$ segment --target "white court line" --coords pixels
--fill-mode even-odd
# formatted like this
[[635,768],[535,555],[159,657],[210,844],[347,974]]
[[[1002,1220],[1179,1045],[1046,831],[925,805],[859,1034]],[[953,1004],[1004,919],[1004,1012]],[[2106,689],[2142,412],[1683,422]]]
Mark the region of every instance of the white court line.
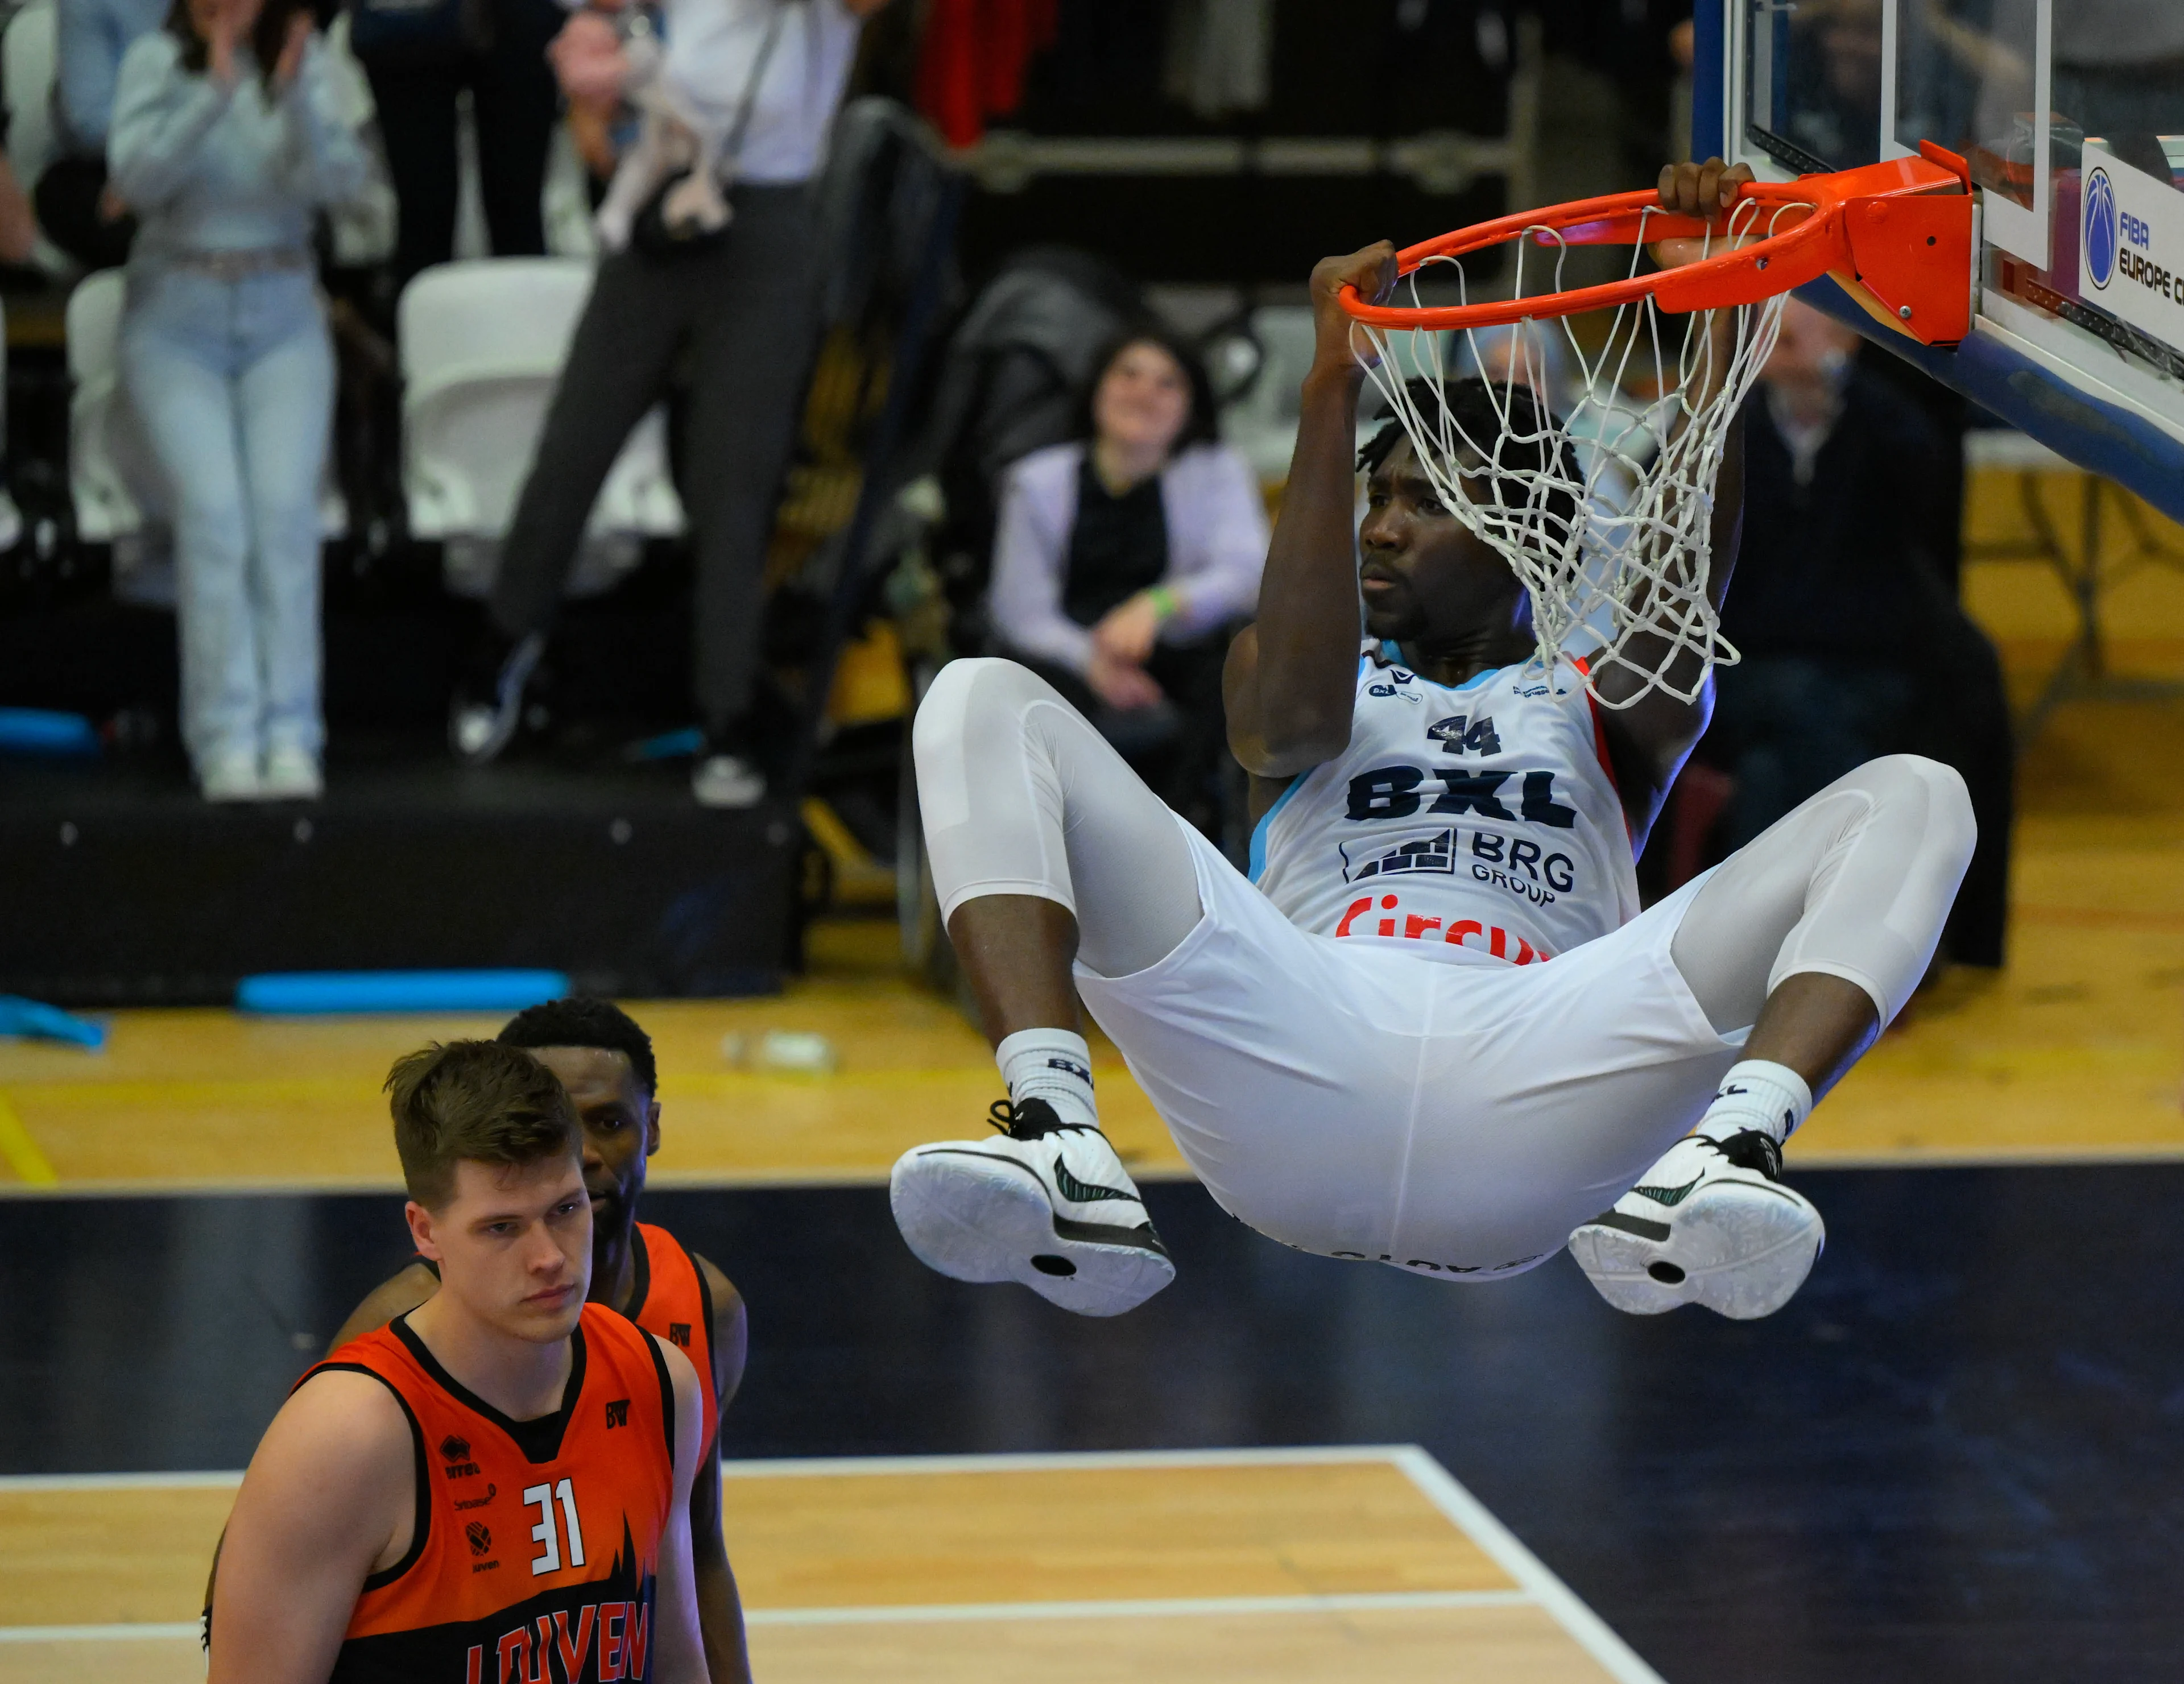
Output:
[[202,1638],[198,1620],[161,1624],[139,1623],[99,1625],[69,1625],[0,1627],[0,1645],[32,1643],[186,1639],[196,1642]]
[[[1514,1579],[1518,1590],[864,1607],[747,1609],[752,1625],[800,1625],[1235,1615],[1539,1605],[1620,1684],[1665,1684],[1646,1663],[1423,1447],[1414,1445],[1360,1445],[1283,1448],[780,1458],[727,1462],[723,1479],[922,1475],[1374,1464],[1394,1465],[1456,1527]],[[0,1491],[232,1488],[240,1473],[0,1476]],[[198,1627],[194,1623],[0,1628],[0,1644],[194,1637]]]
[[1665,1684],[1665,1681],[1430,1454],[1416,1445],[1401,1447],[1393,1458],[1428,1499],[1543,1605],[1565,1631],[1621,1684]]
[[176,1489],[236,1489],[243,1478],[241,1470],[163,1473],[44,1475],[0,1476],[0,1494],[55,1491],[100,1491]]
[[722,1463],[722,1477],[826,1476],[1028,1472],[1083,1469],[1122,1470],[1231,1466],[1310,1465],[1353,1464],[1401,1464],[1403,1454],[1415,1446],[1376,1445],[1156,1451],[1116,1451],[755,1459]]
[[[1945,1146],[1900,1152],[1877,1151],[1792,1153],[1788,1156],[1801,1171],[1941,1169],[1982,1167],[2018,1168],[2175,1163],[2184,1157],[2184,1146],[2156,1141],[2010,1147]],[[267,1179],[178,1179],[168,1178],[65,1179],[53,1186],[0,1180],[0,1207],[9,1202],[110,1198],[267,1198],[360,1194],[402,1196],[405,1189],[398,1178],[294,1177]],[[816,1187],[884,1187],[889,1179],[886,1167],[833,1169],[787,1166],[738,1172],[658,1172],[648,1182],[663,1191],[735,1192]],[[1145,1167],[1134,1163],[1126,1165],[1138,1182],[1188,1183],[1196,1179],[1185,1166]]]
[[[1401,1462],[1411,1446],[1376,1445],[1223,1449],[730,1459],[722,1464],[724,1479],[1050,1471],[1077,1469],[1137,1469],[1223,1466],[1302,1465]],[[198,1472],[0,1475],[0,1494],[14,1491],[173,1489],[233,1489],[242,1481],[242,1470],[209,1470]]]
[[1531,1606],[1538,1600],[1529,1590],[1454,1592],[1370,1592],[1291,1596],[1117,1599],[1094,1601],[759,1609],[746,1612],[747,1623],[755,1625],[811,1625],[1056,1620],[1141,1619],[1150,1617],[1260,1615]]
[[[1525,1590],[1507,1590],[1026,1603],[825,1607],[745,1610],[748,1626],[811,1626],[1185,1617],[1251,1616],[1451,1609],[1535,1605],[1536,1598]],[[185,1623],[0,1627],[0,1644],[198,1639],[198,1622]]]

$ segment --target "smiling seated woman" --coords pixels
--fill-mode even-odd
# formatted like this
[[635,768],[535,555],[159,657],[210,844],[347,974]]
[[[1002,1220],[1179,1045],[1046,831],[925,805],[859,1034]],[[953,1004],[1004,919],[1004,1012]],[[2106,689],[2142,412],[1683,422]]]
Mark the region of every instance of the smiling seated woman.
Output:
[[1221,750],[1220,674],[1230,629],[1253,611],[1269,538],[1262,500],[1249,466],[1215,436],[1213,400],[1204,371],[1191,351],[1162,327],[1130,328],[1100,356],[1073,441],[1028,454],[1009,471],[997,534],[990,611],[1001,650],[1032,666],[1072,702],[1160,796],[1203,828],[1212,829],[1211,779]]

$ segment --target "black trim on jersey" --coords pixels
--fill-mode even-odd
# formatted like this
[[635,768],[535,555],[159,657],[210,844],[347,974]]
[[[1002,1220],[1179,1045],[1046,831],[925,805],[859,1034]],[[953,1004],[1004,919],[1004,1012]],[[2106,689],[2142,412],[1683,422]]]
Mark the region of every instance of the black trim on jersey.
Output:
[[683,1248],[697,1279],[705,1334],[707,1367],[700,1379],[716,1398],[716,1425],[714,1439],[700,1449],[701,1458],[719,1458],[719,1445],[725,1408],[720,1397],[717,1363],[717,1333],[713,1298],[704,1261],[687,1246]]
[[[706,1364],[701,1376],[717,1397],[717,1372],[713,1362],[716,1347],[713,1299],[702,1262],[697,1254],[664,1228],[660,1230],[682,1253],[696,1280],[700,1300],[701,1324],[705,1335]],[[634,1298],[627,1314],[634,1321],[644,1302],[642,1293]],[[648,1255],[640,1251],[640,1257]],[[647,1280],[649,1287],[649,1262]]]
[[707,1365],[705,1378],[716,1394],[716,1409],[718,1381],[716,1358],[716,1331],[714,1302],[703,1260],[686,1246],[684,1250],[696,1279],[701,1303],[702,1323],[705,1334]]
[[[537,1669],[531,1676],[563,1684],[594,1684],[599,1676],[596,1636],[572,1681],[561,1664],[546,1662],[535,1642],[538,1624],[559,1613],[581,1630],[588,1613],[609,1602],[628,1601],[633,1612],[624,1628],[625,1643],[640,1622],[656,1633],[659,1611],[655,1575],[644,1568],[625,1516],[619,1545],[604,1576],[543,1590],[469,1620],[454,1620],[343,1638],[326,1684],[420,1684],[420,1681],[455,1681],[467,1676],[466,1652],[482,1648],[487,1658],[479,1684],[503,1676],[496,1654],[500,1641],[523,1632],[519,1641]],[[655,1662],[647,1667],[649,1678],[659,1676]],[[654,1545],[666,1536],[663,1526]]]
[[581,1323],[571,1331],[571,1364],[560,1407],[549,1414],[526,1421],[515,1420],[479,1397],[449,1374],[409,1326],[407,1313],[388,1324],[432,1379],[457,1401],[501,1429],[533,1465],[552,1461],[557,1456],[582,1390],[587,1366],[586,1346]]
[[[348,1362],[320,1363],[305,1378],[326,1371],[352,1371],[368,1375],[386,1386],[399,1405],[407,1421],[413,1441],[415,1507],[412,1539],[407,1551],[394,1564],[368,1575],[360,1588],[365,1592],[375,1591],[393,1582],[412,1568],[422,1553],[429,1537],[432,1517],[430,1469],[422,1429],[409,1402],[391,1378],[364,1364]],[[209,1643],[209,1608],[207,1611]]]
[[621,1312],[630,1321],[636,1322],[648,1300],[652,1274],[647,1243],[640,1225],[632,1218],[630,1232],[633,1246],[633,1277],[632,1297],[627,1308]]
[[676,1451],[675,1401],[671,1375],[666,1365],[661,1341],[648,1330],[640,1329],[645,1335],[647,1347],[652,1358],[660,1389],[666,1444],[670,1459],[671,1480]]

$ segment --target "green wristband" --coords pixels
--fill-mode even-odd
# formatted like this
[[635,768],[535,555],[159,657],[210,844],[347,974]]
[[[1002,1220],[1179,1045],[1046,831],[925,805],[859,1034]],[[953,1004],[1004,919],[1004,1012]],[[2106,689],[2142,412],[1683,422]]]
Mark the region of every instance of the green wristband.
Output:
[[1181,605],[1173,590],[1166,585],[1158,585],[1149,588],[1145,593],[1146,599],[1152,605],[1159,619],[1164,622],[1173,618],[1180,611]]

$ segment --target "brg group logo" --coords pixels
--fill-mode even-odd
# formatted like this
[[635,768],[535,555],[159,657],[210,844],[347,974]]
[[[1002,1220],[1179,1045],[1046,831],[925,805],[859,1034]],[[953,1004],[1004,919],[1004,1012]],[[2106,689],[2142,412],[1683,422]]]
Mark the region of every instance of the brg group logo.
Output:
[[2120,246],[2119,217],[2114,189],[2108,170],[2097,166],[2086,176],[2083,198],[2083,240],[2087,275],[2096,289],[2104,289],[2114,275]]

